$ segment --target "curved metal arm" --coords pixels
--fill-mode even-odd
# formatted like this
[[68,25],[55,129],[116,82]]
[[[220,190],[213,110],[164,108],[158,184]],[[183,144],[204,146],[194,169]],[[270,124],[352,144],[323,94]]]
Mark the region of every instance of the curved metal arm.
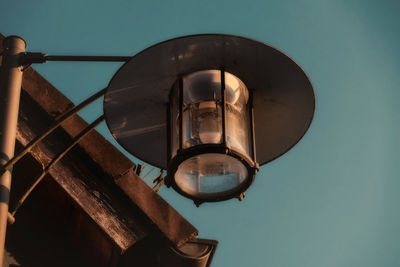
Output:
[[51,133],[62,124],[62,123],[85,107],[104,95],[106,88],[105,88],[100,91],[87,99],[77,106],[73,108],[67,112],[54,122],[54,124],[47,129],[42,135],[36,137],[26,145],[24,149],[7,162],[6,164],[1,167],[0,171],[0,175],[9,169],[34,147],[36,145]]
[[35,188],[43,179],[45,176],[54,165],[60,160],[78,143],[93,129],[101,123],[104,119],[104,115],[101,115],[101,116],[88,126],[74,138],[72,143],[63,151],[57,155],[55,157],[43,170],[41,174],[33,183],[27,190],[23,196],[19,200],[17,205],[12,213],[8,215],[8,219],[11,224],[15,220],[14,216],[26,199]]

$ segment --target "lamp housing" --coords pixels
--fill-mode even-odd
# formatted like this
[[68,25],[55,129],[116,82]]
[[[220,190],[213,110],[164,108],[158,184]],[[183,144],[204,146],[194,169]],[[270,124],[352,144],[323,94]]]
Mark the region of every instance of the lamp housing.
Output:
[[266,44],[243,37],[223,34],[200,34],[172,39],[154,45],[135,55],[119,69],[109,83],[105,94],[103,107],[107,125],[117,142],[130,153],[141,160],[159,168],[168,170],[165,182],[179,193],[193,200],[197,205],[203,202],[219,201],[237,197],[242,200],[245,191],[253,181],[259,167],[281,156],[299,142],[311,124],[315,106],[315,98],[311,83],[304,71],[290,58],[282,52]]
[[223,70],[204,70],[181,76],[172,88],[170,97],[169,112],[169,127],[168,172],[167,185],[171,186],[181,194],[199,203],[206,201],[219,201],[235,197],[242,198],[244,192],[252,182],[258,169],[258,165],[255,160],[254,125],[251,98],[251,93],[240,79],[234,75]]

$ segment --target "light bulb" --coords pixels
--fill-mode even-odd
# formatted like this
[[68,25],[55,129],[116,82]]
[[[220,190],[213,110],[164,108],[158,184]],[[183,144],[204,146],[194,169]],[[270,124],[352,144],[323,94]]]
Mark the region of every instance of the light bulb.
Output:
[[199,135],[200,139],[203,144],[208,143],[220,143],[221,138],[222,134],[221,123],[218,119],[218,115],[215,101],[207,101],[199,103]]

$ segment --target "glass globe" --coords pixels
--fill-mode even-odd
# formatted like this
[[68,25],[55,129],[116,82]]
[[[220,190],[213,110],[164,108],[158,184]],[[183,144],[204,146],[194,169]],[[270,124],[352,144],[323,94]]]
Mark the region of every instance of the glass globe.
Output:
[[[219,70],[205,70],[196,72],[183,76],[181,82],[176,83],[171,95],[170,115],[171,121],[171,158],[175,160],[174,175],[175,184],[181,191],[195,199],[205,199],[214,200],[239,194],[244,184],[248,182],[249,175],[249,169],[242,157],[250,158],[250,146],[249,95],[248,90],[242,81],[233,74]],[[220,80],[224,77],[224,83]],[[182,150],[178,151],[181,145]]]
[[230,194],[243,184],[248,176],[247,168],[237,159],[225,154],[207,153],[192,157],[182,162],[179,166],[175,174],[175,180],[178,187],[184,192],[198,198],[211,198],[218,196],[222,197]]

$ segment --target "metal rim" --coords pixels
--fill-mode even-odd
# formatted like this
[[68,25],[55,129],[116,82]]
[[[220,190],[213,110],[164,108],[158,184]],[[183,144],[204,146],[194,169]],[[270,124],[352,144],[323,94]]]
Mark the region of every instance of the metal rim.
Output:
[[[172,158],[168,167],[168,175],[166,178],[166,185],[169,187],[173,187],[176,192],[194,201],[196,205],[206,202],[216,202],[226,200],[233,198],[239,198],[242,193],[246,191],[253,182],[258,171],[258,165],[255,163],[248,157],[242,153],[234,149],[218,144],[203,144],[188,148],[178,152],[176,156]],[[175,174],[178,169],[179,165],[189,158],[199,155],[209,153],[221,154],[230,156],[240,161],[244,165],[247,170],[248,175],[241,185],[233,189],[227,191],[226,195],[219,196],[201,197],[196,197],[185,192],[176,184],[175,178]]]

